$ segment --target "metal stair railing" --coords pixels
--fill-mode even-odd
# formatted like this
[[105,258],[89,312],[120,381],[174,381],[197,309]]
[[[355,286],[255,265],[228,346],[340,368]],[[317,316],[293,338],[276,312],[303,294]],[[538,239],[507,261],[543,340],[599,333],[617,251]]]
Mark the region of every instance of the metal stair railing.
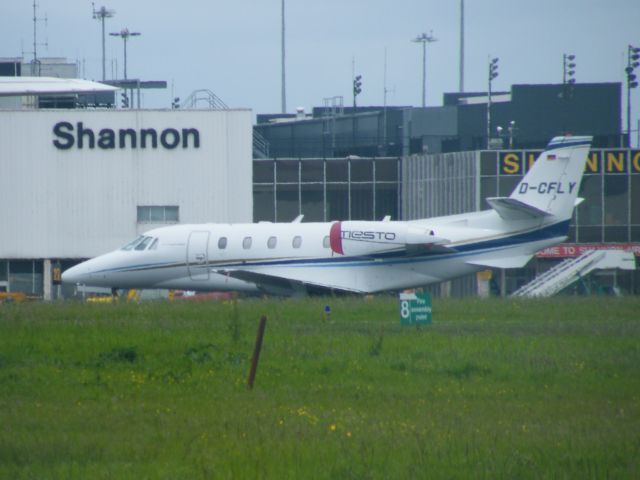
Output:
[[194,109],[198,108],[199,104],[204,103],[206,108],[217,110],[228,110],[229,108],[222,100],[209,89],[199,89],[194,91],[180,104],[180,108]]
[[529,283],[523,286],[511,295],[517,297],[551,296],[586,274],[592,270],[594,265],[606,255],[606,251],[602,250],[589,250],[577,258],[567,259],[539,276]]

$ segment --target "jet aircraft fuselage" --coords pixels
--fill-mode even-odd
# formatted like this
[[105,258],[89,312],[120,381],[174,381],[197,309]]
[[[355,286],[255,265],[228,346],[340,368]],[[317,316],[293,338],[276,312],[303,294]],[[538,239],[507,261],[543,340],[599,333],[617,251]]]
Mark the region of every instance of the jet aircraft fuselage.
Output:
[[397,290],[440,282],[488,268],[515,268],[524,266],[537,251],[563,241],[566,237],[591,141],[591,137],[555,137],[509,197],[488,198],[491,210],[409,221],[354,221],[306,223],[297,220],[291,223],[223,224],[190,224],[170,226],[151,230],[122,248],[77,265],[63,273],[63,281],[93,286],[117,288],[159,288],[204,291],[263,291],[277,293],[296,293],[308,287],[333,289],[363,293]]

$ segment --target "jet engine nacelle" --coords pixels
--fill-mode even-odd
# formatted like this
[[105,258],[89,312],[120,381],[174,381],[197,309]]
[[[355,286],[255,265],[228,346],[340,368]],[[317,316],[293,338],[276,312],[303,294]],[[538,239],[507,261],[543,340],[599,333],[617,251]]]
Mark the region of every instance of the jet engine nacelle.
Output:
[[330,229],[330,246],[334,253],[350,256],[365,255],[388,252],[407,250],[411,247],[442,245],[449,242],[444,239],[435,236],[434,231],[426,227],[420,227],[403,222],[376,222],[356,221],[334,222]]

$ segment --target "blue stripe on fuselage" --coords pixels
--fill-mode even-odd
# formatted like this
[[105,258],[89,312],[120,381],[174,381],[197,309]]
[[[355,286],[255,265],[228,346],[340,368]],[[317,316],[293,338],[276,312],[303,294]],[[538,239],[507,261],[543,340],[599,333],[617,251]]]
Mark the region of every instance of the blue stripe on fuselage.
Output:
[[[248,268],[259,266],[335,267],[350,266],[374,266],[382,263],[386,265],[428,261],[465,256],[482,252],[508,248],[526,243],[561,237],[566,235],[569,227],[569,220],[567,220],[541,228],[482,241],[452,247],[452,252],[436,252],[413,256],[407,256],[405,251],[383,253],[354,257],[336,257],[281,259],[234,262],[222,264],[211,263],[200,265],[191,265],[190,268],[200,268],[204,267],[224,270],[226,268],[240,267],[244,266]],[[103,270],[95,273],[120,272],[120,273],[180,266],[185,266],[187,264],[165,263],[157,264],[144,264]]]

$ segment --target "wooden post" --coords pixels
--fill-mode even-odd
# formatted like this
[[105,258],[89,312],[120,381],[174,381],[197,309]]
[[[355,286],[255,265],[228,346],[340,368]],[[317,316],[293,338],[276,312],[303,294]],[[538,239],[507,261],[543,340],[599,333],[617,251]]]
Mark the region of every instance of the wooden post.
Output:
[[260,320],[256,340],[254,351],[251,363],[251,367],[248,380],[248,386],[251,390],[253,387],[259,359],[266,323],[267,318],[263,315]]

